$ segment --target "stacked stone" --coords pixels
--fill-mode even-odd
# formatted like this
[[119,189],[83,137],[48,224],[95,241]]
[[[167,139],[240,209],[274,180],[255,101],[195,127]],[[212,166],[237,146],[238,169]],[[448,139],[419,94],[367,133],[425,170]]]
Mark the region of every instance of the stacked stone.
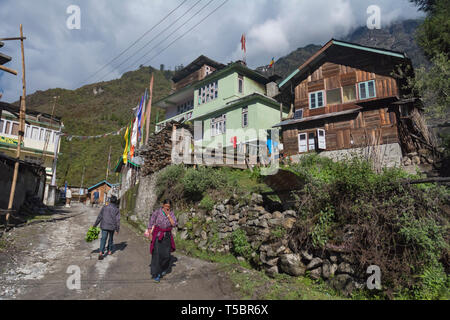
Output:
[[403,157],[402,162],[403,166],[407,166],[423,164],[433,164],[434,160],[432,155],[430,151],[426,149],[421,149],[417,152],[412,152]]

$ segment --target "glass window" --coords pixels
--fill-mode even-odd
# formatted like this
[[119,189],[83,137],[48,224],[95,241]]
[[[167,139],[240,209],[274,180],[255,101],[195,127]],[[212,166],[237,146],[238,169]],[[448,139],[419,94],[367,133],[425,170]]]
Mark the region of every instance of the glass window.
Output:
[[39,128],[35,127],[32,127],[32,134],[31,138],[35,140],[39,140]]
[[0,133],[3,133],[4,124],[4,120],[0,120]]
[[248,123],[248,107],[244,107],[243,109],[242,107],[242,127],[247,127]]
[[16,136],[18,135],[19,127],[19,123],[13,122],[12,124],[12,128],[11,133],[12,135],[16,135]]
[[324,106],[323,91],[316,91],[318,92],[313,92],[309,94],[310,105],[310,109],[314,109],[316,108],[323,107]]
[[352,85],[348,86],[344,86],[343,89],[343,102],[345,103],[356,100],[356,89],[355,85]]
[[314,132],[310,132],[308,135],[308,147],[309,151],[315,150],[315,134]]
[[359,83],[359,99],[362,100],[376,97],[376,93],[375,82],[376,81],[372,80],[370,81]]
[[10,121],[6,121],[5,134],[10,134],[11,124],[11,122]]
[[327,90],[327,105],[341,104],[342,103],[341,96],[341,88],[336,88],[338,89]]
[[239,93],[243,93],[243,76],[239,75],[238,78],[238,91]]

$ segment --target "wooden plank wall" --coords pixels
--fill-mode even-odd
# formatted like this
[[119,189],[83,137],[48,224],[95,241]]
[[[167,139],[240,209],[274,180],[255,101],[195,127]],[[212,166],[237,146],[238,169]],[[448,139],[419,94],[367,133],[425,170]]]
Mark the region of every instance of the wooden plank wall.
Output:
[[[176,83],[175,84],[175,90],[178,90],[197,81],[204,79],[206,76],[206,65],[203,65],[200,69],[192,73],[186,77]],[[209,66],[212,72],[216,69],[210,66]]]
[[[344,104],[328,105],[322,108],[313,109],[309,109],[309,93],[314,91],[335,89],[343,86],[354,85],[359,82],[375,80],[377,97],[373,99],[367,99],[366,101],[395,96],[398,94],[397,82],[394,78],[388,77],[371,72],[329,62],[326,62],[317,69],[306,79],[299,84],[295,89],[295,109],[304,108],[303,115],[306,117],[347,110],[359,107],[354,102]],[[356,91],[358,96],[358,89]]]
[[395,112],[389,112],[387,107],[378,109],[362,111],[356,116],[349,119],[334,121],[330,119],[319,125],[315,126],[310,125],[307,129],[299,129],[293,126],[288,129],[283,131],[283,137],[284,153],[288,155],[298,154],[298,134],[305,132],[316,132],[318,128],[326,130],[326,150],[328,151],[361,147],[374,144],[387,144],[394,143],[399,141]]

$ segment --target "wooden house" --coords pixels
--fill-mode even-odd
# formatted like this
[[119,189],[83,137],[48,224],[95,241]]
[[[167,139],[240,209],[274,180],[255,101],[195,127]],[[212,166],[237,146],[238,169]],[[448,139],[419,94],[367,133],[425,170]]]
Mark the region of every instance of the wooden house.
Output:
[[413,114],[420,114],[422,106],[419,99],[413,97],[409,91],[403,88],[405,79],[394,75],[401,69],[411,75],[413,71],[410,59],[403,53],[369,47],[332,39],[297,69],[279,84],[280,93],[275,97],[278,101],[291,106],[290,116],[274,126],[282,129],[283,155],[294,156],[311,152],[322,152],[334,158],[340,154],[345,154],[371,146],[381,146],[388,165],[399,164],[404,153],[411,152],[420,147],[411,140],[412,135],[417,136],[421,132],[412,132],[410,120]]
[[113,186],[114,185],[105,180],[102,181],[88,188],[90,203],[93,203],[94,199],[94,195],[95,191],[99,191],[99,204],[105,204],[107,199],[107,195],[110,190]]

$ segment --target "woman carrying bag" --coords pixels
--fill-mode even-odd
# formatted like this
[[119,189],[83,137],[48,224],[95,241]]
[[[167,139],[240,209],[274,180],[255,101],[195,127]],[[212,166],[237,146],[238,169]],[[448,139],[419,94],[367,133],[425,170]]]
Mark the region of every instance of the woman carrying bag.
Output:
[[153,279],[157,282],[159,282],[161,277],[167,273],[170,265],[170,253],[175,251],[175,245],[171,229],[177,225],[177,221],[173,211],[171,211],[171,204],[170,200],[164,200],[161,208],[160,208],[153,212],[149,221],[147,233],[151,239],[150,254],[152,254],[151,267],[151,274]]

